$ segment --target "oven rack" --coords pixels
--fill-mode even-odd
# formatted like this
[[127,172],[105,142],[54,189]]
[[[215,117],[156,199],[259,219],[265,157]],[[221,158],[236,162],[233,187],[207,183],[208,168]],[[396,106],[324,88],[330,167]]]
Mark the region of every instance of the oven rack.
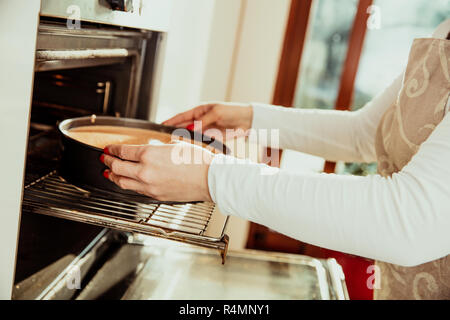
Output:
[[125,201],[115,199],[101,192],[87,191],[71,184],[66,181],[55,170],[26,185],[24,189],[23,204],[24,211],[57,217],[79,222],[91,224],[118,230],[143,234],[187,243],[203,247],[217,249],[220,253],[224,264],[228,247],[228,237],[225,233],[228,218],[215,211],[215,204],[206,202],[177,204],[142,203],[134,199]]

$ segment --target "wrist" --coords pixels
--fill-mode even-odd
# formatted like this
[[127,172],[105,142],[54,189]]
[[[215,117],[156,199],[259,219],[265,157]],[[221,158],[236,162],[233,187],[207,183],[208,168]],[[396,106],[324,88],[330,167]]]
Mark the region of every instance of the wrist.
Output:
[[247,130],[251,129],[252,125],[253,117],[253,106],[250,104],[246,104],[243,108],[242,116],[241,118],[243,122],[242,125],[243,129]]

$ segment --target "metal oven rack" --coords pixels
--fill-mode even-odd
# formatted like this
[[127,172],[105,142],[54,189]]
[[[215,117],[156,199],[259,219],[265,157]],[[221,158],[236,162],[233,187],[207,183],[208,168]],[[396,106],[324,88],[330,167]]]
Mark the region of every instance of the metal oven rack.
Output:
[[114,229],[164,238],[219,250],[224,264],[228,247],[228,236],[224,233],[229,218],[215,211],[215,205],[211,203],[175,204],[171,205],[161,204],[149,204],[138,202],[134,200],[119,201],[113,198],[106,196],[100,192],[90,192],[79,188],[65,181],[56,170],[24,186],[23,209],[30,212],[52,216]]

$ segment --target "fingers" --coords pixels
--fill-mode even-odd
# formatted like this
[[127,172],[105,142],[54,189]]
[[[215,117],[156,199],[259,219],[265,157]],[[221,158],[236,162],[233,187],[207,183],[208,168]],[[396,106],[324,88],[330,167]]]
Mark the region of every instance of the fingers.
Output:
[[182,113],[178,114],[175,116],[163,122],[164,125],[183,127],[183,124],[189,124],[196,120],[200,119],[204,114],[209,112],[215,104],[204,104]]
[[139,180],[139,174],[141,167],[141,164],[129,161],[125,161],[109,155],[104,155],[101,159],[104,164],[111,169],[111,171],[113,174],[137,180]]
[[171,118],[167,120],[162,123],[163,125],[174,126],[180,126],[180,124],[185,123],[190,123],[194,118],[194,114],[193,110],[191,110],[178,114]]
[[200,121],[203,128],[211,125],[217,121],[218,119],[217,112],[211,111],[202,116],[199,120]]
[[145,190],[145,188],[144,184],[136,180],[126,177],[118,175],[114,173],[109,170],[104,171],[104,176],[122,189],[135,191],[139,193],[144,194]]
[[135,161],[139,161],[141,153],[142,153],[145,146],[137,145],[109,145],[104,149],[104,153],[108,155],[112,155],[117,157],[123,160]]
[[183,122],[176,125],[179,128],[185,128],[189,130],[190,130],[189,127],[189,126],[193,124],[193,122],[191,121],[185,121],[187,122]]

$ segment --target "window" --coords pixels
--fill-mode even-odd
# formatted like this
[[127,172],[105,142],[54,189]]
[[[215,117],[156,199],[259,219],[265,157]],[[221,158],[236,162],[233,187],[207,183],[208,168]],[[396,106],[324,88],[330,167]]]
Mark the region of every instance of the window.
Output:
[[[388,85],[403,70],[406,65],[410,47],[414,38],[430,36],[438,24],[450,16],[450,0],[374,0],[371,12],[374,23],[367,29],[354,86],[353,98],[350,109],[355,110],[360,108]],[[340,84],[342,71],[347,54],[351,30],[359,2],[358,0],[314,0],[311,9],[307,36],[302,55],[300,68],[294,98],[293,106],[299,108],[313,108],[330,109],[334,108]],[[319,163],[323,163],[323,159],[302,155],[296,152],[288,151],[283,154],[282,164],[288,164],[288,169],[297,169],[294,167],[304,167],[307,160],[306,167],[317,168]],[[339,163],[335,171],[340,174],[351,174],[364,175],[376,173],[376,164]]]
[[[406,66],[411,45],[415,38],[429,37],[440,23],[450,16],[450,0],[431,1],[427,0],[374,0],[373,14],[378,14],[380,25],[375,25],[367,30],[354,88],[354,95],[351,110],[356,110],[362,107],[396,78]],[[376,173],[377,169],[376,163],[367,164],[357,163],[339,163],[335,173],[346,174],[366,175]]]
[[333,109],[338,92],[339,84],[342,69],[346,56],[349,37],[351,30],[358,3],[358,0],[315,0],[313,4],[310,15],[310,19],[308,29],[308,34],[302,55],[302,59],[300,69],[294,101],[294,106],[301,108],[312,108]]
[[[308,25],[308,30],[302,55],[294,97],[293,106],[299,108],[310,108],[333,109],[338,93],[342,68],[346,57],[349,37],[358,5],[358,0],[315,0],[312,5]],[[321,158],[290,150],[284,150],[281,163],[281,167],[289,170],[302,172],[307,171],[319,172],[323,170],[325,161]]]
[[380,17],[380,23],[379,28],[368,29],[366,35],[354,89],[354,101],[351,109],[355,110],[361,107],[390,83],[406,66],[410,47],[414,38],[429,37],[440,23],[450,16],[450,0],[438,0],[434,1],[424,0],[375,0],[374,5]]

